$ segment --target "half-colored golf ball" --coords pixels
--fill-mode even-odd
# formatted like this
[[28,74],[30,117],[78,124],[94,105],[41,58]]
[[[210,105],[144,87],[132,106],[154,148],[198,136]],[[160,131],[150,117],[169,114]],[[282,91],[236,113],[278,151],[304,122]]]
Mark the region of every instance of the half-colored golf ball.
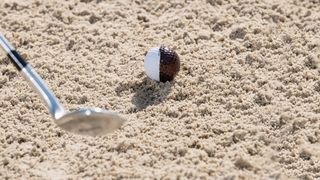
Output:
[[176,76],[180,69],[180,60],[178,54],[173,50],[164,46],[160,46],[160,47],[151,48],[147,53],[144,60],[144,70],[148,77],[156,81],[159,81],[164,82],[173,80],[175,76]]

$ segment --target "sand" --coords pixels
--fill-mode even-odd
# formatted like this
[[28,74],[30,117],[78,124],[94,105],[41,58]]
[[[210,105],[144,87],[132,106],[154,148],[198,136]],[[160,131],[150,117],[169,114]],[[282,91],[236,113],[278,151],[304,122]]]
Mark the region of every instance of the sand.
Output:
[[[179,178],[186,179],[320,179],[320,77],[319,63],[320,55],[320,2],[316,0],[272,0],[268,1],[240,0],[203,0],[199,1],[177,0],[156,1],[128,0],[107,1],[103,0],[25,0],[0,0],[0,31],[7,37],[54,91],[66,109],[76,109],[82,107],[100,107],[118,112],[128,120],[123,127],[115,132],[101,137],[84,137],[65,132],[56,126],[42,101],[21,76],[2,52],[0,58],[0,179],[175,179]],[[149,80],[143,72],[143,60],[145,52],[150,48],[163,44],[174,48],[181,57],[181,71],[173,82],[159,83]]]

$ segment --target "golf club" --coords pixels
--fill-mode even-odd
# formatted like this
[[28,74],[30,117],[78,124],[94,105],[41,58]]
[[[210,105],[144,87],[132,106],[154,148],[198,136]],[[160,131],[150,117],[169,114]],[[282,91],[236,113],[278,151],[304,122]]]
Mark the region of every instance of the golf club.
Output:
[[125,120],[120,116],[116,113],[98,108],[85,109],[81,109],[71,112],[65,111],[63,107],[60,104],[55,96],[38,74],[34,70],[18,53],[3,35],[0,32],[0,42],[1,46],[11,61],[15,66],[22,74],[29,83],[39,94],[46,104],[56,124],[63,129],[76,134],[94,136],[104,135],[105,134],[113,131],[118,128],[123,124]]

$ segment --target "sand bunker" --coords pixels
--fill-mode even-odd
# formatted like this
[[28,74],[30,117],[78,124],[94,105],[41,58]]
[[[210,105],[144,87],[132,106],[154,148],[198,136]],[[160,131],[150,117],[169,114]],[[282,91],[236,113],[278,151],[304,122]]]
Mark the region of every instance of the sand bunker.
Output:
[[[269,1],[215,0],[188,1],[184,0],[151,1],[137,0],[71,0],[67,1],[49,0],[0,0],[0,30],[29,62],[53,90],[66,109],[76,109],[80,107],[98,107],[117,111],[129,120],[119,131],[99,138],[76,136],[56,127],[44,105],[2,52],[0,59],[0,179],[64,179],[95,178],[99,179],[134,178],[140,179],[161,178],[174,179],[180,177],[210,179],[320,179],[320,73],[319,69],[320,49],[320,2],[316,0],[273,0]],[[180,54],[181,70],[174,82],[158,83],[149,80],[143,72],[144,53],[150,48],[162,44],[173,48]]]

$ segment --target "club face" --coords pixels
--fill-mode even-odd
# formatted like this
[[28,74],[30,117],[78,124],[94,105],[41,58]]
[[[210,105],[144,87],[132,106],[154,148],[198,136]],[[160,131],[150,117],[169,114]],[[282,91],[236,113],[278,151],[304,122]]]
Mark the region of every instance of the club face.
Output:
[[83,109],[68,113],[63,116],[57,120],[56,121],[56,122],[61,128],[65,130],[76,134],[92,136],[97,136],[104,135],[113,131],[117,129],[123,124],[125,120],[114,112],[112,112],[96,108],[97,109]]

